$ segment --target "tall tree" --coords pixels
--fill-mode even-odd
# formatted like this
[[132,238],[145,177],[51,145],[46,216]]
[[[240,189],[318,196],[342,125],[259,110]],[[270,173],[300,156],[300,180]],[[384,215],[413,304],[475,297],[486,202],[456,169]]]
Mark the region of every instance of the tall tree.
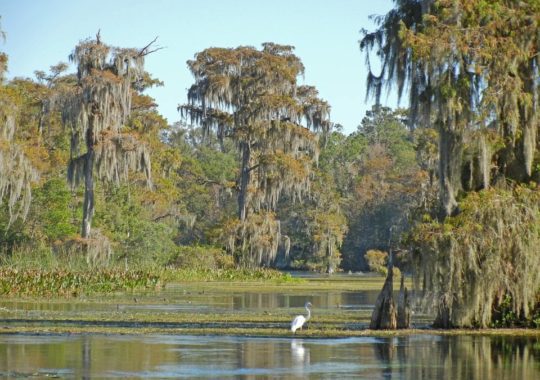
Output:
[[[439,160],[438,173],[441,207],[438,220],[443,220],[446,228],[423,236],[431,242],[432,250],[419,250],[425,260],[420,260],[419,272],[428,291],[435,295],[438,321],[441,326],[488,324],[491,316],[491,302],[509,293],[515,301],[514,312],[526,316],[535,295],[518,286],[519,282],[508,272],[502,272],[503,282],[482,283],[481,279],[501,275],[496,266],[475,267],[475,263],[483,261],[493,240],[487,231],[483,231],[484,239],[477,241],[466,239],[454,239],[449,244],[446,232],[451,225],[457,229],[474,226],[474,214],[489,223],[492,229],[502,225],[508,233],[504,241],[512,241],[511,260],[498,250],[494,256],[513,267],[528,267],[538,273],[537,247],[523,240],[514,223],[522,224],[518,230],[537,231],[535,213],[535,195],[528,195],[525,202],[521,200],[522,189],[517,188],[511,197],[503,190],[494,195],[486,191],[488,199],[504,200],[516,214],[514,218],[503,215],[495,219],[488,209],[480,209],[477,214],[465,212],[460,216],[460,196],[493,186],[504,187],[509,183],[540,183],[540,172],[538,168],[538,111],[540,87],[539,75],[540,53],[540,3],[534,0],[515,2],[511,1],[455,0],[400,0],[386,16],[378,18],[379,28],[373,33],[366,32],[360,44],[369,57],[373,50],[382,60],[382,70],[379,74],[369,73],[368,90],[378,98],[384,85],[397,87],[399,96],[408,88],[411,125],[435,126],[439,137]],[[468,274],[468,283],[473,283],[474,298],[468,297],[459,277],[464,272]],[[540,285],[538,277],[528,270],[523,273],[535,290]],[[436,259],[424,257],[429,252],[443,252]],[[461,203],[470,210],[470,200],[464,199]],[[527,208],[525,213],[517,212],[521,207]],[[440,276],[428,275],[436,272],[444,274]],[[457,261],[448,263],[449,256]]]
[[111,47],[101,42],[99,32],[95,40],[90,39],[80,42],[70,56],[70,60],[77,64],[78,85],[71,99],[64,108],[63,117],[64,123],[71,127],[71,157],[68,169],[68,179],[72,186],[78,185],[83,179],[85,185],[82,226],[81,234],[84,239],[90,236],[92,219],[94,212],[94,171],[100,179],[117,182],[127,177],[128,171],[133,170],[143,171],[150,185],[150,158],[146,145],[139,143],[134,133],[125,133],[122,128],[131,112],[131,106],[133,87],[144,75],[144,58],[150,51],[150,44],[142,49],[130,49]]
[[301,61],[293,52],[294,47],[265,43],[261,51],[249,46],[232,49],[210,48],[196,54],[195,59],[187,62],[196,81],[188,91],[188,104],[179,107],[184,115],[189,117],[191,121],[200,124],[208,132],[215,131],[220,139],[228,137],[235,141],[240,155],[240,171],[237,182],[238,192],[238,219],[230,223],[229,247],[233,252],[238,246],[241,261],[249,265],[269,264],[274,258],[281,240],[279,223],[275,218],[274,212],[282,191],[300,199],[310,189],[311,164],[318,154],[318,138],[309,128],[315,131],[328,131],[330,127],[329,116],[330,106],[319,98],[315,87],[297,85],[297,78],[305,71]]

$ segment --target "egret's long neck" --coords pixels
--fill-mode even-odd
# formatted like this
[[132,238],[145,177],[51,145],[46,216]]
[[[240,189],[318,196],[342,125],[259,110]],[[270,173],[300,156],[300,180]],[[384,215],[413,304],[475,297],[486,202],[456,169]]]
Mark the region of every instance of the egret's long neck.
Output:
[[309,307],[306,306],[307,314],[308,312],[306,319],[306,321],[310,319],[311,315],[311,313]]

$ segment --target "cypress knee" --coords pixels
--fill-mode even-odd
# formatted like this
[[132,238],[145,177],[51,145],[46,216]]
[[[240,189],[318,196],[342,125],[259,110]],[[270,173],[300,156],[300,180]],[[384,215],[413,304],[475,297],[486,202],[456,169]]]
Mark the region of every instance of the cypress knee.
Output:
[[407,288],[404,285],[404,278],[403,273],[401,277],[401,282],[397,305],[397,329],[405,329],[410,328],[410,318],[411,316],[410,305]]
[[370,329],[396,329],[397,325],[395,304],[393,298],[393,265],[389,265],[386,279],[382,289],[376,301],[373,313],[371,318]]

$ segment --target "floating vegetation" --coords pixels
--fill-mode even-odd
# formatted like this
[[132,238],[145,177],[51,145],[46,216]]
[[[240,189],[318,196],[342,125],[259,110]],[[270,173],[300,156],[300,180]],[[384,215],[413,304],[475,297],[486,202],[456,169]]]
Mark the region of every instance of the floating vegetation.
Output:
[[168,281],[242,281],[272,281],[290,283],[298,283],[303,281],[297,278],[293,278],[290,274],[267,268],[258,268],[250,269],[244,268],[234,269],[230,268],[226,269],[206,269],[202,268],[196,269],[185,268],[174,270],[168,270],[164,272],[164,277]]
[[52,296],[71,297],[84,294],[107,293],[157,288],[161,285],[160,276],[144,271],[128,271],[112,269],[95,269],[91,271],[71,271],[60,269],[47,270],[31,269],[20,270],[9,268],[0,268],[0,295],[13,296],[54,297]]

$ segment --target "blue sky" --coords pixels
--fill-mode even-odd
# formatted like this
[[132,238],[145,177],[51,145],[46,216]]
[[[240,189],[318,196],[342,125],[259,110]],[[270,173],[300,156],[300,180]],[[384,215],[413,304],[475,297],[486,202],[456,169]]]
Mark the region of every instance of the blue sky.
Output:
[[[94,0],[86,2],[71,0],[0,0],[1,27],[7,34],[6,42],[0,44],[0,49],[9,55],[8,79],[15,76],[32,77],[35,70],[47,71],[50,66],[66,59],[79,40],[94,36],[100,28],[102,40],[109,45],[125,47],[143,47],[158,35],[158,43],[163,49],[147,57],[146,68],[154,76],[164,81],[165,86],[148,91],[159,103],[159,110],[171,123],[180,119],[176,105],[186,102],[186,93],[193,80],[185,63],[197,52],[209,47],[233,47],[248,45],[259,48],[264,41],[293,45],[306,68],[305,77],[300,83],[316,86],[320,93],[332,106],[332,120],[343,125],[347,134],[354,131],[372,102],[365,103],[365,81],[367,74],[364,57],[357,47],[361,28],[373,30],[374,26],[368,15],[385,13],[392,8],[392,0],[367,1],[363,0],[201,0],[197,1],[177,0]],[[395,106],[395,97],[391,96],[388,105]]]

